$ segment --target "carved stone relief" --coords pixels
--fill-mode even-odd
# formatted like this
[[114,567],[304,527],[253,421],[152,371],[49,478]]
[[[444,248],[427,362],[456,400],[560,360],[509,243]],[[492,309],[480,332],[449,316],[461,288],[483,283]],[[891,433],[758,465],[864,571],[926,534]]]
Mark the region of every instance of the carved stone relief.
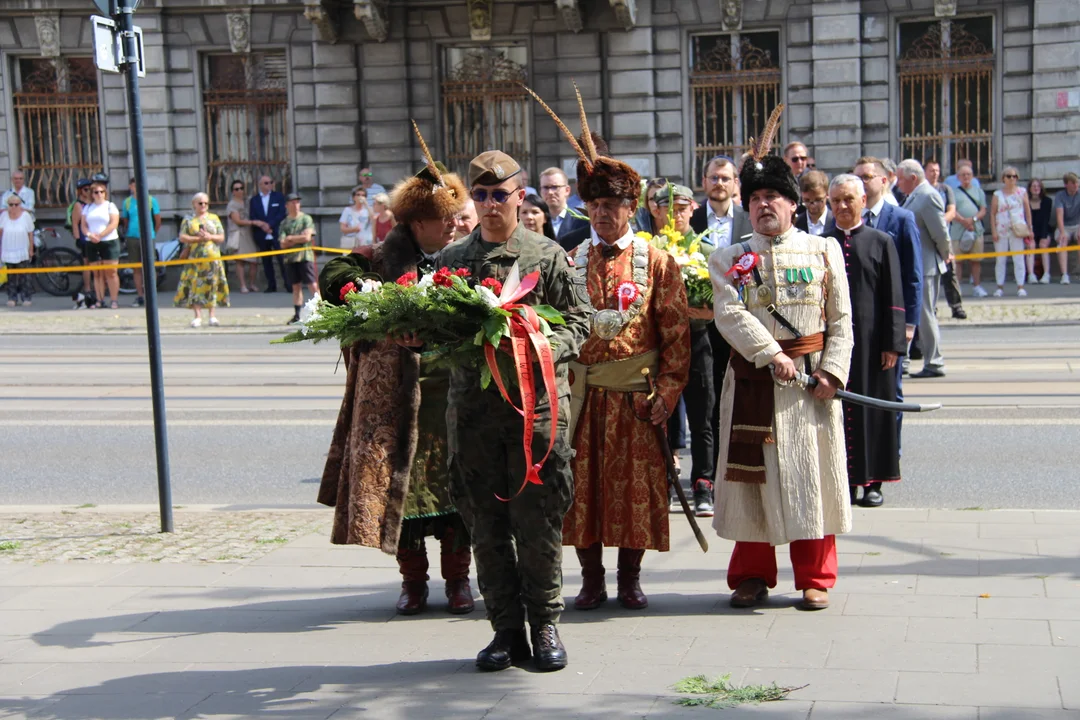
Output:
[[34,16],[37,37],[41,55],[45,57],[60,57],[59,15],[54,13],[40,13]]
[[629,30],[635,26],[636,22],[636,7],[635,0],[609,0],[619,23],[624,29]]
[[474,41],[487,41],[491,39],[492,19],[492,10],[493,0],[468,0],[468,5],[471,39]]
[[239,11],[226,14],[229,35],[230,45],[232,53],[249,53],[251,42],[250,34],[251,20],[251,11],[249,7]]
[[581,32],[583,24],[578,0],[556,0],[556,5],[557,9],[568,29],[575,33]]
[[305,9],[303,14],[314,26],[320,41],[330,44],[335,44],[338,39],[337,30],[333,22],[325,0],[304,0]]
[[383,42],[387,40],[389,33],[389,26],[383,10],[374,0],[354,0],[354,16],[361,21],[369,35],[378,42]]
[[733,31],[742,29],[743,8],[743,4],[742,0],[721,0],[722,18],[722,26],[725,31]]
[[956,14],[957,5],[955,0],[935,0],[934,4],[935,16],[940,18],[949,17],[954,17]]

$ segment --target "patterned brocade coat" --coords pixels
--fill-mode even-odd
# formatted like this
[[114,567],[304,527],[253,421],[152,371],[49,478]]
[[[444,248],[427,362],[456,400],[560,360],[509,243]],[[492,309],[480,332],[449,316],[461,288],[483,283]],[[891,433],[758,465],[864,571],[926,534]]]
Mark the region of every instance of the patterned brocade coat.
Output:
[[[729,540],[783,544],[796,540],[821,538],[851,531],[851,515],[841,401],[816,401],[805,388],[774,386],[774,444],[764,444],[765,484],[725,481],[734,396],[734,373],[726,373],[720,401],[720,436],[715,483],[716,510],[713,525],[718,535]],[[780,314],[806,336],[825,331],[824,351],[810,354],[811,370],[824,370],[839,380],[842,386],[847,382],[853,342],[850,298],[842,250],[834,238],[812,236],[793,228],[775,239],[754,233],[748,247],[759,256],[760,279],[769,289],[768,298],[759,297],[755,281],[743,288],[746,303],[726,273],[742,254],[740,243],[713,253],[710,260],[716,326],[735,351],[759,368],[766,366],[781,349],[776,340],[793,338],[765,308],[774,301]],[[800,372],[806,371],[803,357],[793,361]]]
[[[668,495],[665,459],[649,419],[650,407],[645,394],[589,388],[573,437],[574,502],[564,520],[563,545],[583,548],[598,542],[611,547],[669,550]],[[627,359],[655,349],[660,352],[659,369],[654,381],[669,410],[674,408],[688,379],[690,351],[685,287],[676,260],[664,251],[648,247],[648,285],[640,313],[612,340],[604,340],[593,333],[583,346],[577,362],[584,365]],[[621,283],[632,282],[633,244],[607,259],[602,245],[588,248],[587,290],[594,309],[617,309],[616,290]]]

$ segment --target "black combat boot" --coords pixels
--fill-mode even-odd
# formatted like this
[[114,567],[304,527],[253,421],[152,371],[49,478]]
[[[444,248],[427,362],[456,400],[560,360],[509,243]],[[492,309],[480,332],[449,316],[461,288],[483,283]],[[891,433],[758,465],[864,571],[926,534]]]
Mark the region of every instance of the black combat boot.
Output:
[[537,670],[546,671],[560,670],[567,666],[567,654],[554,623],[543,623],[532,627],[531,632],[534,665]]
[[513,663],[526,661],[530,654],[530,648],[523,628],[516,629],[497,630],[493,639],[477,656],[476,665],[480,670],[489,671],[497,671],[509,668]]

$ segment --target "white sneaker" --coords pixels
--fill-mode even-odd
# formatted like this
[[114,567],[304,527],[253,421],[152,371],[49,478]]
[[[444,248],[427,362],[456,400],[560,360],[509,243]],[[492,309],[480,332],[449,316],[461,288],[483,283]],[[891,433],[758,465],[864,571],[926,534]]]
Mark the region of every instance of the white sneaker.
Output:
[[202,323],[202,318],[194,318],[190,323],[190,328],[197,328],[201,327]]
[[988,296],[987,291],[980,285],[976,285],[973,290],[973,293],[976,298],[984,298]]
[[1065,285],[1071,284],[1070,283],[1070,278],[1068,274],[1065,274],[1061,276],[1060,284]]
[[1017,293],[1017,297],[1024,298],[1028,296],[1028,295],[1027,291],[1023,288],[1019,288]]
[[209,320],[209,325],[212,327],[218,327],[221,325],[220,324],[216,317],[210,317]]
[[1041,284],[1050,284],[1051,280],[1049,271],[1045,271],[1043,275],[1038,282]]
[[1028,276],[1027,281],[1028,284],[1035,284],[1039,282],[1038,278],[1034,273],[1030,273]]
[[1004,293],[1002,288],[999,288],[994,291],[993,296],[993,297],[998,298],[1004,297]]

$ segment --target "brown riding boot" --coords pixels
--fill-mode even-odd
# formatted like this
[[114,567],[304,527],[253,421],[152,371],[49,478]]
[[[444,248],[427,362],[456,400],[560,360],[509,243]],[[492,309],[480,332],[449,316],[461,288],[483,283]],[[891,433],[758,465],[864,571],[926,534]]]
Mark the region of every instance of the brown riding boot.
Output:
[[617,577],[618,589],[618,600],[625,609],[640,610],[648,607],[648,599],[641,589],[639,580],[641,564],[645,551],[641,549],[634,549],[620,548],[618,556],[618,573]]
[[466,614],[474,611],[474,601],[468,576],[471,559],[470,547],[466,546],[454,551],[454,540],[455,536],[453,530],[447,529],[441,539],[441,563],[442,575],[445,581],[445,593],[448,600],[448,611],[453,614]]
[[603,547],[601,543],[596,543],[586,548],[577,548],[576,553],[582,568],[582,574],[583,582],[582,587],[574,602],[575,608],[581,610],[589,610],[597,608],[608,599],[605,581],[605,571],[602,560]]
[[426,549],[416,550],[399,549],[396,557],[399,565],[399,569],[403,578],[401,594],[396,605],[396,609],[399,614],[408,615],[418,614],[425,609],[428,595],[427,581],[428,577],[427,572],[429,567]]

